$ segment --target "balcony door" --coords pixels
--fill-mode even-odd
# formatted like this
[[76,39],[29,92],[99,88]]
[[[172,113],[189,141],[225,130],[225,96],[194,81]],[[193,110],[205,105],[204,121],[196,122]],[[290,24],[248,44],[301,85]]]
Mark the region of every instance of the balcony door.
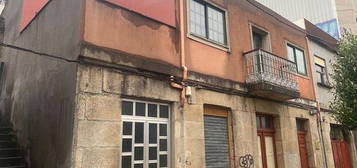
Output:
[[255,49],[262,49],[267,51],[271,51],[270,38],[269,33],[263,29],[258,27],[259,26],[251,25],[251,32],[252,48]]
[[274,127],[273,118],[272,116],[264,115],[257,115],[256,117],[257,125],[258,145],[258,149],[260,153],[260,158],[258,161],[259,166],[263,168],[275,168],[277,167],[276,160],[275,139],[274,135],[275,133]]

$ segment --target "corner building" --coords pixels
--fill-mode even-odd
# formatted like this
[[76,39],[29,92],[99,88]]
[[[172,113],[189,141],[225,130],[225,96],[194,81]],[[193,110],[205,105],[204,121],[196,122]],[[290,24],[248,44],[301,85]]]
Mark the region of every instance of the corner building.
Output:
[[[39,12],[28,23],[19,15],[10,15],[18,2],[8,1],[5,17],[16,21],[5,32],[5,42],[65,57],[68,61],[40,60],[47,59],[32,55],[27,57],[10,49],[5,49],[2,60],[8,65],[6,75],[20,77],[5,81],[2,108],[16,129],[34,167],[115,168],[119,167],[126,168],[225,168],[246,167],[267,168],[320,168],[326,166],[323,151],[328,144],[321,141],[322,136],[331,133],[326,129],[321,130],[318,121],[318,113],[308,40],[304,30],[254,0],[167,0],[142,2],[115,0],[54,0],[38,6]],[[51,112],[46,111],[42,104],[30,102],[31,96],[16,96],[24,87],[44,88],[27,91],[29,95],[34,94],[46,104],[51,94],[62,95],[64,99],[55,99],[51,102],[62,106],[51,106]],[[41,146],[33,140],[34,127],[41,130],[49,127],[57,130],[49,134],[39,134],[35,136],[39,142],[55,142],[51,145]],[[36,81],[29,80],[20,73],[28,71],[39,73]],[[67,145],[62,149],[56,137],[60,137]],[[58,72],[49,77],[38,72]],[[45,151],[52,153],[63,152],[57,155],[44,155]],[[356,151],[351,148],[351,158],[356,157]],[[65,86],[51,88],[63,82],[67,81]],[[56,22],[49,26],[43,22],[50,21]],[[56,16],[55,11],[67,11]],[[36,38],[36,45],[29,45]],[[32,62],[31,57],[37,58],[37,62]],[[15,104],[22,104],[17,108],[12,108]],[[45,120],[46,116],[50,116],[52,120]],[[46,164],[40,161],[46,157]],[[30,124],[32,132],[27,132]],[[354,144],[353,137],[349,143]],[[57,40],[56,45],[50,43]],[[355,161],[350,164],[356,166]]]

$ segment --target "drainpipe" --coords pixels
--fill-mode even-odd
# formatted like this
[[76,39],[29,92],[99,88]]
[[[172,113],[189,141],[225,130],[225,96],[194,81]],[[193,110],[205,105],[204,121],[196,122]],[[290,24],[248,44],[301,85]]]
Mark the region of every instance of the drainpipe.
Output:
[[180,99],[180,103],[181,107],[183,107],[185,103],[185,94],[186,90],[184,82],[187,80],[188,72],[188,68],[186,67],[185,52],[186,54],[185,47],[185,38],[184,15],[184,0],[180,0],[179,3],[179,23],[180,29],[179,27],[180,33],[180,65],[182,69],[182,80],[180,84],[174,83],[176,82],[171,81],[170,85],[173,87],[181,90]]
[[321,115],[320,111],[321,113],[320,102],[318,101],[316,101],[317,105],[317,121],[320,128],[319,131],[320,131],[322,144],[324,158],[325,164],[325,168],[328,168],[327,159],[326,150],[324,138],[324,135],[322,125],[323,127],[322,122]]
[[[185,81],[187,78],[188,74],[188,70],[186,66],[185,53],[186,53],[185,46],[185,35],[184,18],[184,0],[180,0],[180,48],[181,66],[183,71],[182,74],[182,82],[186,82]],[[181,105],[184,106],[185,98],[185,93],[186,89],[184,86],[181,92]]]
[[188,158],[189,154],[186,152],[185,147],[185,140],[184,136],[185,132],[185,121],[183,113],[184,113],[184,108],[186,97],[186,92],[185,81],[187,80],[188,72],[188,68],[186,67],[185,54],[185,37],[184,16],[184,0],[179,0],[179,20],[180,40],[180,65],[182,69],[182,78],[181,82],[175,82],[175,80],[173,76],[170,77],[171,82],[170,83],[171,87],[182,90],[181,91],[180,96],[180,109],[182,122],[180,132],[181,136],[180,137],[184,140],[180,142],[182,143],[181,152],[182,156],[179,157],[179,161],[182,165],[182,167],[187,168],[190,164],[190,158]]

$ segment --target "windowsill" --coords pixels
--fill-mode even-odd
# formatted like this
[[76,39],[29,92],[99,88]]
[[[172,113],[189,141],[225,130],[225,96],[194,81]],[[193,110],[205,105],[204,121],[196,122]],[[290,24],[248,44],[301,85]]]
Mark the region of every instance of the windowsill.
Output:
[[320,83],[318,81],[317,85],[325,88],[330,89],[333,87],[328,84]]
[[308,75],[306,74],[297,73],[297,76],[300,77],[307,79],[310,79]]
[[192,40],[202,43],[211,47],[215,47],[213,48],[219,49],[226,52],[230,53],[230,47],[227,45],[221,44],[213,41],[196,35],[191,33],[188,33],[187,37]]

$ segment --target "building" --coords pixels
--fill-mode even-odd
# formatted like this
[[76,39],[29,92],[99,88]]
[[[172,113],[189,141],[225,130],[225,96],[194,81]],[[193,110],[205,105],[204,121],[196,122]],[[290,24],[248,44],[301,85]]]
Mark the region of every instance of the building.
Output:
[[289,20],[293,22],[294,22],[303,18],[304,18],[310,21],[315,24],[325,22],[332,19],[336,19],[337,17],[336,5],[335,0],[317,0],[313,1],[303,0],[299,1],[287,0],[274,0],[276,1],[268,0],[256,0],[259,2],[272,9]]
[[[313,68],[311,68],[315,70],[314,78],[315,83],[315,87],[317,90],[317,94],[316,98],[320,105],[321,111],[322,120],[322,124],[323,129],[330,129],[330,134],[324,135],[324,141],[327,144],[332,144],[331,146],[326,144],[326,157],[329,164],[333,161],[335,165],[342,163],[350,163],[349,158],[341,155],[347,155],[341,153],[350,151],[341,149],[349,145],[348,149],[349,148],[353,149],[355,147],[348,143],[353,139],[353,135],[342,131],[341,128],[332,121],[331,117],[328,116],[331,111],[329,108],[330,101],[332,101],[334,97],[332,93],[332,89],[331,84],[333,83],[333,79],[329,76],[334,73],[332,69],[332,64],[337,56],[337,41],[332,37],[307,20],[304,20],[304,24],[300,25],[302,27],[306,30],[309,41],[311,60],[314,60]],[[332,152],[333,156],[330,156]],[[357,158],[353,158],[354,160]]]
[[306,19],[313,23],[326,32],[327,32],[332,36],[338,39],[341,31],[345,29],[350,31],[356,34],[357,24],[357,10],[356,1],[352,0],[316,0],[312,1],[306,0],[297,1],[289,0],[257,0],[261,3],[272,9],[283,16],[294,22],[298,21],[302,19]]
[[[309,49],[310,43],[304,30],[256,1],[244,0],[235,1],[221,0],[204,1],[196,0],[127,1],[119,0],[38,0],[21,1],[8,1],[2,16],[5,20],[5,32],[4,43],[10,44],[2,50],[1,60],[4,64],[1,94],[1,116],[11,122],[17,132],[18,140],[24,149],[30,165],[37,168],[60,167],[88,168],[141,167],[183,167],[187,168],[210,167],[250,167],[267,168],[324,167],[327,159],[332,159],[331,144],[321,142],[330,136],[330,124],[334,122],[327,113],[323,114],[326,119],[322,128],[318,122],[320,110],[317,106],[312,55]],[[351,148],[349,153],[350,164],[356,168],[356,150]],[[352,137],[347,145],[355,145]],[[332,168],[335,164],[330,160],[327,164]]]
[[354,34],[357,34],[357,2],[352,0],[351,1],[347,0],[336,0],[336,8],[337,10],[339,23],[342,30],[346,29],[346,30],[350,31]]

